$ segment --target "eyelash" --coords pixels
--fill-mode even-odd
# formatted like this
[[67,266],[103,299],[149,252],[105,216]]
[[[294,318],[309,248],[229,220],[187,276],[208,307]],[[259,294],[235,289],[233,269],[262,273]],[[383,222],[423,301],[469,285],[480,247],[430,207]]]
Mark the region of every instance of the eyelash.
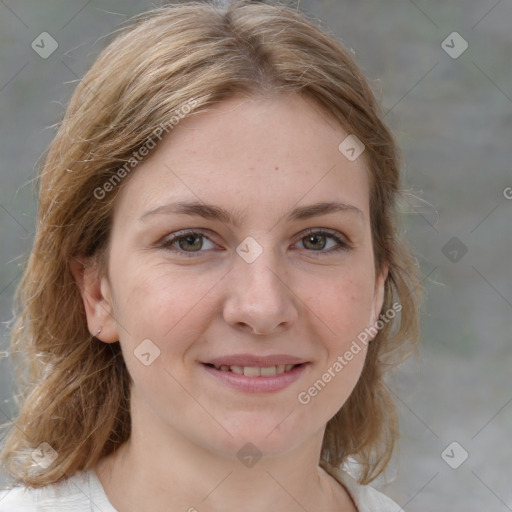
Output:
[[[187,236],[194,235],[208,239],[210,242],[214,243],[200,230],[190,230],[179,232],[165,240],[160,245],[165,249],[177,253],[186,257],[197,257],[206,251],[193,251],[189,252],[178,249],[172,246],[178,241],[187,237]],[[310,229],[303,233],[299,240],[300,241],[304,238],[311,235],[324,236],[332,239],[339,245],[326,251],[323,250],[317,251],[305,249],[309,251],[309,252],[322,254],[329,254],[336,253],[340,251],[348,251],[352,249],[350,244],[338,237],[335,233],[321,229]]]

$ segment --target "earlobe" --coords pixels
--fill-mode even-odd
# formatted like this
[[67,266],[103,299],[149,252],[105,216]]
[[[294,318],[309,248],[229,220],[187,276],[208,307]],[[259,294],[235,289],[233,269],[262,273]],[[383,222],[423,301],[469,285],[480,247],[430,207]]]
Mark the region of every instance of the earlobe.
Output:
[[110,285],[106,276],[99,275],[96,264],[89,260],[81,258],[73,258],[70,264],[70,268],[77,284],[78,289],[81,295],[87,319],[88,328],[92,335],[107,343],[115,342],[119,340],[117,329],[117,324],[114,317],[113,305],[110,290]]

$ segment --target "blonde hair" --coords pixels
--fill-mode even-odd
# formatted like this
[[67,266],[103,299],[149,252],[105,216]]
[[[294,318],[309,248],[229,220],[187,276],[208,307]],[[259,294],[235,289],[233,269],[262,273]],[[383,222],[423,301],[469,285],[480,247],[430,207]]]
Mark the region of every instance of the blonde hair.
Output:
[[[89,335],[82,299],[69,265],[73,256],[95,257],[104,270],[115,198],[130,177],[127,163],[173,116],[186,117],[234,95],[301,94],[364,143],[370,179],[370,215],[376,270],[388,264],[383,311],[389,310],[396,301],[401,304],[401,313],[385,324],[369,347],[362,375],[346,403],[327,424],[319,463],[338,466],[351,458],[361,464],[360,483],[367,483],[383,472],[389,462],[398,433],[397,416],[384,378],[390,368],[409,354],[417,342],[419,329],[418,272],[416,262],[399,231],[397,201],[401,194],[400,159],[394,139],[382,121],[379,106],[366,80],[346,50],[332,37],[307,18],[284,5],[239,1],[227,6],[196,2],[160,7],[136,17],[103,50],[76,89],[39,173],[40,190],[36,237],[27,265],[16,294],[16,313],[12,333],[11,353],[18,377],[20,410],[5,439],[1,458],[8,475],[27,486],[38,487],[66,479],[77,471],[92,468],[99,459],[111,453],[130,437],[130,378],[118,344],[105,344]],[[32,459],[32,450],[45,441],[57,452],[57,459],[43,471]],[[126,170],[119,184],[113,182],[120,169]],[[103,187],[107,181],[118,186]]]

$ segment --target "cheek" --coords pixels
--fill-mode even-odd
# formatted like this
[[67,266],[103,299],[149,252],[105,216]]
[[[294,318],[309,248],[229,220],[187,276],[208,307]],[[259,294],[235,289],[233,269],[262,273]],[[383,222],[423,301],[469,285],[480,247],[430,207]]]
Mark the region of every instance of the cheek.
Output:
[[[159,265],[141,272],[123,273],[124,279],[118,280],[116,289],[119,300],[117,313],[121,319],[118,332],[124,359],[128,370],[140,395],[156,410],[170,400],[175,408],[182,409],[187,400],[179,383],[187,381],[187,373],[183,362],[194,343],[202,334],[211,318],[210,308],[208,300],[208,291],[214,285],[207,279],[192,279],[187,276],[169,272],[168,266]],[[160,393],[163,386],[167,392],[164,397]]]
[[371,313],[374,290],[373,278],[370,272],[361,272],[341,270],[317,282],[314,291],[309,288],[304,287],[305,304],[318,318],[324,325],[329,336],[333,339],[333,343],[339,343],[348,337],[357,335],[361,330],[368,326]]
[[151,339],[163,352],[175,351],[202,330],[202,326],[209,320],[208,294],[219,281],[219,277],[205,274],[199,278],[186,270],[169,272],[169,267],[163,264],[147,268],[143,272],[135,269],[131,272],[119,273],[116,288],[118,298],[116,316],[124,328],[118,334],[132,345],[136,345],[146,338]]
[[307,413],[326,422],[335,415],[345,402],[357,383],[364,365],[368,346],[357,338],[369,324],[373,291],[373,282],[369,279],[362,279],[353,273],[344,274],[340,272],[336,277],[325,282],[322,290],[315,293],[309,293],[307,304],[317,317],[316,326],[317,338],[324,356],[320,360],[315,372],[311,376],[308,387],[301,390],[301,394],[297,397],[300,404],[306,406]]

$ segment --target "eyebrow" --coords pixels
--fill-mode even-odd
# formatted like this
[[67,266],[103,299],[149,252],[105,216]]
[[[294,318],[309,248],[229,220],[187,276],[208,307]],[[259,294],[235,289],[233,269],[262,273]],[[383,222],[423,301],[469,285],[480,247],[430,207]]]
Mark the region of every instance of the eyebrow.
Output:
[[[144,213],[138,220],[145,223],[151,216],[159,215],[180,214],[200,217],[211,220],[217,220],[238,227],[241,219],[240,215],[236,215],[218,206],[208,204],[201,202],[194,201],[190,202],[176,202],[156,207]],[[333,201],[329,202],[321,202],[309,205],[294,208],[285,218],[292,221],[309,219],[318,216],[336,213],[351,213],[355,214],[365,221],[364,213],[354,205],[338,201]]]

